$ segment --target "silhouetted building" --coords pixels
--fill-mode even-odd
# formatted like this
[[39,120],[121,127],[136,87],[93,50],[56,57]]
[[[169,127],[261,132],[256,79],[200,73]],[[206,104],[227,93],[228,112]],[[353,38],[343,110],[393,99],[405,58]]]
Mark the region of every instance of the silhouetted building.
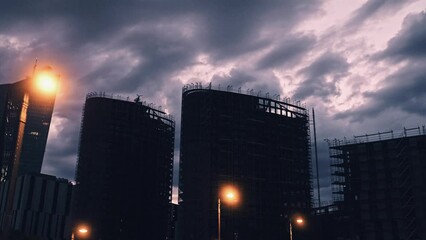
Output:
[[[41,174],[26,174],[18,177],[16,188],[16,193],[13,206],[13,213],[12,218],[11,231],[17,231],[26,236],[33,236],[43,240],[68,240],[70,235],[70,212],[72,189],[72,184],[65,179],[58,179],[53,176]],[[8,184],[0,184],[0,221],[6,210],[6,202],[8,191]]]
[[3,232],[7,232],[11,229],[13,210],[14,204],[18,204],[13,200],[16,196],[15,192],[15,188],[18,176],[30,173],[40,173],[53,109],[55,100],[57,81],[52,74],[50,66],[40,73],[45,76],[52,75],[50,91],[40,88],[41,80],[47,80],[39,77],[35,78],[30,78],[11,84],[6,84],[0,85],[0,183],[4,184],[8,184],[8,192],[4,197],[5,210],[1,215],[1,219],[0,226]]
[[396,134],[392,131],[384,133],[356,136],[353,141],[341,140],[329,141],[332,172],[333,197],[336,204],[345,216],[351,219],[349,230],[354,239],[377,240],[381,239],[392,240],[405,240],[426,239],[426,132],[424,128],[405,129],[401,135]]
[[351,231],[351,217],[345,214],[342,210],[341,212],[336,205],[332,204],[333,205],[329,205],[315,208],[312,213],[308,221],[309,226],[308,227],[312,237],[309,239],[322,240],[355,240],[355,239]]
[[[17,168],[18,175],[22,175],[28,173],[40,173],[51,119],[55,100],[55,93],[47,93],[43,92],[35,86],[35,82],[30,78],[11,84],[4,84],[0,85],[0,162],[1,166],[0,175],[0,183],[9,179],[13,168]],[[19,163],[15,161],[20,154]]]
[[103,93],[91,93],[87,95],[82,121],[76,181],[77,180],[74,210],[74,225],[83,222],[89,226],[91,234],[91,239],[166,239],[170,220],[170,210],[174,145],[174,133],[175,125],[172,117],[159,110],[142,103],[138,97],[134,102],[108,96]]
[[[241,199],[238,206],[230,207],[224,200],[221,205],[221,239],[270,240],[289,238],[289,219],[294,213],[309,214],[311,207],[311,181],[309,124],[308,111],[298,103],[289,103],[288,99],[282,101],[270,98],[204,88],[199,85],[183,87],[182,106],[180,174],[180,208],[178,229],[181,240],[210,240],[218,238],[218,198],[222,185],[233,184],[241,193]],[[298,235],[298,239],[305,239],[301,231],[294,229]]]

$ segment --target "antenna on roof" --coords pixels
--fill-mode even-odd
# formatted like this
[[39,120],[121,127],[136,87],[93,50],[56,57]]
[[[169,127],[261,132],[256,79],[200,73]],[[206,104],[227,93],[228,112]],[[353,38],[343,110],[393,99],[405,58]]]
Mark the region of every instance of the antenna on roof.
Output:
[[143,95],[136,94],[137,96],[134,100],[135,103],[140,103],[140,97]]
[[38,60],[36,57],[35,62],[33,68],[32,77],[34,77],[37,66]]

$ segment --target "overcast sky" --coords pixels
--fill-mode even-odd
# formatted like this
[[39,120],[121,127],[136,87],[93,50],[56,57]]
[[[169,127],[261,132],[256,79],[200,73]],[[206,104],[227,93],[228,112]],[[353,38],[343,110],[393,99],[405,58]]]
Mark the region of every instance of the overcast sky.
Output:
[[231,85],[235,88],[250,89],[272,96],[276,94],[304,102],[309,109],[315,108],[319,148],[321,180],[323,199],[330,200],[329,156],[325,138],[341,138],[381,131],[400,130],[404,127],[416,127],[426,124],[426,0],[229,0],[199,1],[159,0],[152,1],[72,0],[49,0],[16,1],[2,0],[0,4],[0,83],[12,83],[30,74],[35,59],[39,58],[39,66],[50,65],[63,77],[57,98],[42,171],[59,177],[74,179],[81,115],[86,93],[94,91],[103,91],[133,98],[140,93],[144,100],[155,104],[175,116],[179,133],[181,89],[184,84],[195,82],[224,86]]

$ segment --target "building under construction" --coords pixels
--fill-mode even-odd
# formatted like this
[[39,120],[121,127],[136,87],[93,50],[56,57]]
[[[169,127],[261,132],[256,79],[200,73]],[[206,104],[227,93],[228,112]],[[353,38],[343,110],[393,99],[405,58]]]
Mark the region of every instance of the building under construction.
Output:
[[402,239],[407,240],[426,239],[426,174],[426,130],[424,126],[419,128],[405,129],[402,133],[388,132],[355,136],[353,140],[329,140],[332,180],[333,199],[341,214],[350,219],[347,230],[354,239],[377,240],[381,239],[398,240]]
[[[181,240],[205,240],[218,239],[220,234],[221,239],[270,240],[289,238],[289,219],[296,214],[306,214],[310,211],[312,200],[310,152],[309,117],[305,107],[298,102],[291,102],[287,99],[282,99],[277,95],[273,96],[256,94],[251,90],[242,95],[240,88],[235,93],[229,85],[225,91],[213,90],[211,86],[204,88],[199,84],[188,85],[183,88],[182,101],[180,176],[180,211],[178,221],[178,230]],[[229,206],[224,200],[221,206],[221,215],[218,214],[218,200],[221,188],[226,185],[233,185],[241,195],[237,206]],[[303,238],[303,231],[293,229],[299,240]]]
[[76,175],[76,191],[73,209],[73,228],[84,222],[90,229],[90,239],[116,240],[121,239],[168,239],[167,235],[170,231],[170,216],[175,124],[173,118],[152,105],[141,101],[139,96],[134,101],[103,93],[91,93],[87,95],[82,120],[78,163]]

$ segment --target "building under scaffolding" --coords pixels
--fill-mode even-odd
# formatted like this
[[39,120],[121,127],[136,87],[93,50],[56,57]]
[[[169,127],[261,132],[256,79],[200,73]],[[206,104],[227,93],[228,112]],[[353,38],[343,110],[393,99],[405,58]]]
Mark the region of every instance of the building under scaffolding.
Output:
[[347,227],[353,239],[386,239],[405,240],[426,239],[426,179],[425,175],[426,169],[426,130],[424,126],[419,128],[405,129],[402,133],[388,132],[355,136],[353,140],[329,140],[331,164],[333,199],[341,214],[346,215],[351,222]]
[[[178,229],[181,240],[209,240],[218,238],[218,200],[220,188],[224,185],[231,184],[236,186],[241,193],[241,199],[238,206],[232,207],[222,204],[221,215],[221,239],[235,239],[256,240],[263,239],[276,240],[289,239],[288,222],[294,213],[309,214],[312,198],[310,154],[309,117],[305,107],[298,102],[291,102],[287,99],[281,100],[277,94],[271,99],[268,94],[261,96],[248,90],[246,94],[241,94],[241,89],[234,93],[229,85],[225,91],[214,90],[210,87],[204,88],[198,84],[183,87],[182,105],[180,177],[181,198]],[[301,240],[304,233],[294,229]]]
[[129,101],[118,96],[107,95],[103,93],[89,93],[86,98],[81,129],[78,164],[76,175],[76,191],[73,211],[75,224],[85,223],[90,227],[91,235],[90,239],[103,239],[107,240],[128,239],[169,239],[167,235],[170,231],[170,216],[175,123],[171,117],[152,105],[141,101],[138,96],[134,101]]

